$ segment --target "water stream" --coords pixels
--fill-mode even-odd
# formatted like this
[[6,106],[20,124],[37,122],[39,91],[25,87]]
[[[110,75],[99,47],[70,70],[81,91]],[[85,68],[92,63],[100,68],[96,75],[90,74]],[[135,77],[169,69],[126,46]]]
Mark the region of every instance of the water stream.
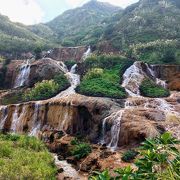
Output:
[[75,94],[75,89],[80,83],[80,76],[74,72],[76,72],[76,70],[77,64],[73,65],[70,70],[69,72],[68,69],[64,63],[62,61],[60,64],[62,70],[65,74],[65,75],[69,81],[71,85],[69,88],[61,92],[52,99],[54,99],[63,97],[68,96],[72,94]]
[[32,120],[32,124],[33,122],[32,128],[29,134],[31,136],[37,136],[38,134],[39,129],[40,131],[41,123],[38,118],[40,107],[40,102],[36,102],[35,105],[34,110],[34,114]]
[[0,131],[4,129],[4,125],[8,116],[7,107],[8,106],[1,106],[0,109],[1,114],[0,121]]
[[16,88],[26,85],[28,82],[29,77],[30,73],[30,65],[29,60],[26,60],[21,66],[19,70],[20,70],[18,75],[15,81],[14,88]]

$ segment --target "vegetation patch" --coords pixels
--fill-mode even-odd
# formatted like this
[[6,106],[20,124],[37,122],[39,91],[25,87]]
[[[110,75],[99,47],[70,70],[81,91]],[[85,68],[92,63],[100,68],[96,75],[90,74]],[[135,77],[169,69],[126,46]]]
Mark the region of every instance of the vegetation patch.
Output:
[[77,160],[78,158],[78,160],[83,158],[86,157],[90,152],[91,154],[91,147],[88,143],[82,142],[78,139],[76,138],[71,141],[71,145],[73,145],[73,150],[72,148],[71,153]]
[[130,46],[127,52],[127,54],[128,56],[145,62],[153,64],[180,64],[180,44],[178,40],[158,40],[154,41],[146,43],[141,43],[133,45]]
[[166,97],[170,95],[170,94],[169,90],[162,87],[156,84],[151,80],[149,79],[145,79],[140,86],[140,90],[141,94],[142,95],[146,97],[156,98],[157,97]]
[[57,171],[53,161],[53,157],[50,154],[43,143],[34,137],[23,136],[7,134],[7,135],[0,134],[0,179],[38,179],[53,180],[57,179],[55,178]]
[[130,60],[124,57],[118,56],[108,56],[102,55],[104,56],[93,56],[87,59],[84,63],[85,74],[80,85],[77,88],[77,92],[78,92],[85,95],[92,96],[100,97],[99,96],[103,97],[118,98],[125,98],[128,96],[127,95],[124,88],[119,85],[122,81],[122,76],[125,71],[128,67],[132,65],[133,61]]
[[121,159],[125,162],[130,162],[136,158],[136,157],[139,153],[137,151],[133,150],[129,150],[127,151],[123,154],[123,155]]
[[158,180],[156,179],[162,180],[167,179],[165,180],[179,179],[180,175],[180,153],[178,149],[177,150],[176,145],[180,143],[177,139],[173,138],[170,133],[167,132],[165,133],[159,137],[152,139],[146,139],[146,140],[141,146],[139,150],[140,152],[140,158],[138,158],[135,162],[137,169],[134,169],[129,166],[124,168],[119,168],[114,171],[116,175],[112,176],[109,170],[106,170],[102,172],[95,172],[93,176],[89,177],[90,180],[101,180],[103,179],[108,180],[115,179],[119,179],[128,180],[126,179],[137,180],[145,179]]
[[55,76],[54,79],[50,80],[44,80],[41,82],[36,83],[34,87],[29,91],[25,93],[24,98],[26,101],[33,100],[41,100],[53,97],[55,95],[59,92],[65,89],[69,86],[69,83],[66,77],[62,74]]

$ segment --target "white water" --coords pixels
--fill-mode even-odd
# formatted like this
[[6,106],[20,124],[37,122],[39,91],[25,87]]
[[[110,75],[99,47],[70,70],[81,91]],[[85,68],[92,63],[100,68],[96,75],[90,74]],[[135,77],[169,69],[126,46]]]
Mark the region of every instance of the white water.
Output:
[[7,106],[1,106],[0,109],[1,114],[0,125],[0,130],[3,130],[4,129],[4,125],[8,115],[7,110]]
[[[103,120],[102,129],[102,134],[103,138],[101,142],[101,144],[105,144],[108,143],[108,147],[112,149],[112,150],[116,150],[118,146],[120,130],[121,128],[121,121],[124,111],[125,110],[120,110],[117,112],[113,113],[109,116],[107,117]],[[111,132],[111,139],[109,143],[107,142],[106,141],[106,125],[108,121],[112,121]]]
[[76,64],[72,66],[70,71],[68,71],[68,69],[64,63],[62,61],[61,64],[60,63],[62,71],[66,74],[65,75],[69,81],[71,85],[69,88],[61,92],[56,96],[52,99],[57,98],[68,96],[72,94],[75,94],[75,89],[80,83],[80,77],[79,75],[75,73],[77,65],[78,64]]
[[63,170],[63,173],[62,173],[64,177],[66,177],[78,180],[83,179],[84,179],[71,165],[66,162],[68,161],[63,160],[65,161],[62,161],[58,160],[58,156],[56,155],[54,155],[55,163],[55,165],[59,168],[63,168],[64,172]]
[[163,88],[167,88],[167,86],[166,81],[160,79],[156,77],[156,73],[153,68],[153,65],[151,65],[145,64],[147,68],[147,69],[152,77],[155,79],[155,83],[158,85],[162,86]]
[[127,69],[123,75],[123,80],[122,87],[124,87],[129,95],[134,97],[135,96],[139,96],[140,94],[139,87],[141,84],[145,76],[145,75],[141,66],[140,62],[135,62],[134,64]]
[[83,61],[87,59],[85,58],[88,58],[91,54],[91,47],[89,46],[87,50],[83,55],[82,60],[83,58]]
[[26,108],[24,105],[22,111],[19,115],[20,106],[18,105],[17,104],[15,110],[13,114],[11,127],[11,131],[15,133],[16,132],[18,132],[18,127],[20,127],[21,121],[23,116],[24,116]]
[[37,120],[39,119],[38,118],[39,112],[40,104],[41,103],[37,102],[35,104],[34,114],[32,119],[33,123],[32,129],[31,130],[29,134],[31,136],[37,136],[38,135],[38,131],[39,131],[41,126],[41,122]]
[[29,60],[28,60],[22,64],[20,68],[20,71],[15,81],[14,88],[20,87],[26,85],[26,84],[28,81],[30,73],[30,67]]
[[[145,78],[149,76],[143,69],[141,62],[136,61],[132,66],[131,66],[127,69],[123,75],[123,80],[122,87],[124,87],[126,91],[129,95],[131,97],[140,97],[140,92],[139,88],[141,84],[144,79]],[[156,73],[153,69],[153,66],[147,64],[143,64],[146,66],[147,70],[149,73],[151,77],[155,82],[157,84],[165,88],[167,87],[166,81],[164,81],[156,77]]]

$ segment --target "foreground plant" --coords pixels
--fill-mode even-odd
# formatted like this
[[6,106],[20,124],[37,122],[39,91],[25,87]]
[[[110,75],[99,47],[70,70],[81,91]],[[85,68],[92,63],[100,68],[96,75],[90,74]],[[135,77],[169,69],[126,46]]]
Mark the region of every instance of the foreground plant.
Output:
[[108,171],[107,170],[101,173],[97,172],[94,173],[96,174],[88,179],[93,180],[120,180],[118,179],[127,180],[142,180],[146,179],[153,180],[164,180],[164,179],[168,180],[173,180],[180,179],[180,153],[178,149],[177,150],[176,145],[180,143],[178,140],[173,137],[172,137],[170,133],[167,132],[165,133],[159,137],[152,139],[148,139],[144,142],[140,148],[140,158],[136,160],[135,164],[137,168],[137,170],[132,169],[130,166],[125,168],[120,168],[116,170],[115,169],[116,176],[110,176]]
[[32,179],[55,180],[56,175],[57,171],[54,162],[53,158],[46,148],[44,144],[40,141],[34,137],[33,137],[14,135],[9,134],[7,135],[0,134],[0,179],[16,180],[23,179]]

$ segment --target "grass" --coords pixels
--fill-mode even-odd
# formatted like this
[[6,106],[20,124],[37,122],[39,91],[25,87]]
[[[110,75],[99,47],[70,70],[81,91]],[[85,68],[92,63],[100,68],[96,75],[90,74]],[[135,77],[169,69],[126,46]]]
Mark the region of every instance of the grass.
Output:
[[9,134],[7,135],[0,134],[0,179],[8,179],[12,180],[27,179],[33,179],[37,180],[41,179],[48,180],[55,180],[57,170],[54,164],[52,156],[50,154],[43,143],[34,137],[33,137],[14,135]]
[[157,97],[166,97],[170,95],[170,94],[169,90],[162,87],[156,84],[151,80],[149,79],[145,79],[140,86],[140,90],[141,94],[142,95],[146,97],[156,98]]

